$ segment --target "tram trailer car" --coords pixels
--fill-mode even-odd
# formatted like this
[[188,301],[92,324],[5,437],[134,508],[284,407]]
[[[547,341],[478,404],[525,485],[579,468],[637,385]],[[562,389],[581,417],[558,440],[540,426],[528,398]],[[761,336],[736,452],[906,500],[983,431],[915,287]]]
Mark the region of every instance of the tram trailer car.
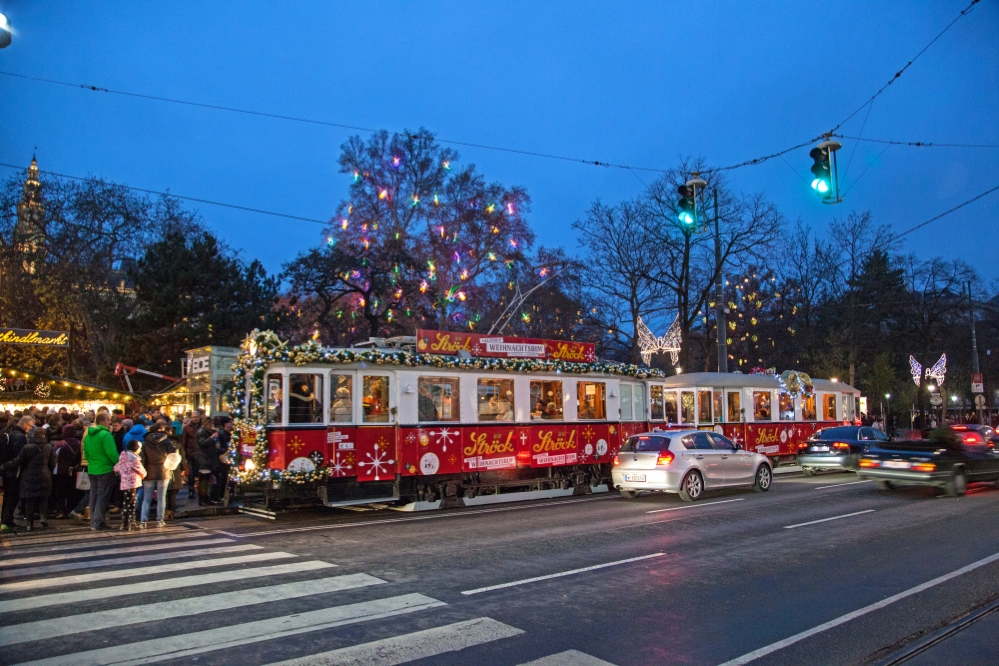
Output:
[[[476,335],[420,331],[419,336],[449,336],[460,360],[455,368],[402,364],[395,360],[414,346],[414,337],[372,341],[367,350],[382,355],[382,362],[269,362],[262,372],[268,471],[308,472],[326,466],[328,479],[314,484],[265,483],[243,484],[244,490],[263,489],[271,499],[312,494],[331,506],[391,502],[413,510],[609,490],[612,463],[621,443],[629,436],[649,431],[694,427],[721,432],[747,449],[765,454],[775,463],[793,461],[799,447],[816,429],[854,420],[856,390],[835,381],[815,380],[812,394],[791,396],[776,376],[729,373],[693,373],[657,378],[657,371],[618,364],[601,364],[580,358],[573,371],[468,369]],[[243,444],[239,453],[249,460],[254,448]],[[494,337],[511,346],[523,339]]]

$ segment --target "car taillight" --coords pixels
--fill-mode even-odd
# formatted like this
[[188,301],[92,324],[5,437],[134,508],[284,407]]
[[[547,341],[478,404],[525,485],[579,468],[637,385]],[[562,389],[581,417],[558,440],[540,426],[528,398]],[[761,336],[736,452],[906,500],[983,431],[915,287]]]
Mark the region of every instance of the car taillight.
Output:
[[840,450],[844,450],[848,451],[850,447],[849,446],[848,444],[841,442],[837,442],[832,445],[834,449]]
[[805,449],[809,447],[809,443],[807,442],[803,442],[798,444],[798,449]]
[[669,451],[661,451],[658,456],[656,464],[659,465],[668,465],[672,462],[674,458],[674,454]]
[[619,466],[620,464],[619,456],[615,455],[612,462],[613,466]]
[[936,467],[935,463],[917,463],[912,465],[912,470],[918,472],[931,472],[935,471]]
[[870,468],[877,467],[880,465],[879,461],[870,459],[863,459],[859,460],[859,467],[866,468]]
[[978,444],[983,443],[979,439],[980,436],[976,433],[972,433],[964,436],[964,443]]

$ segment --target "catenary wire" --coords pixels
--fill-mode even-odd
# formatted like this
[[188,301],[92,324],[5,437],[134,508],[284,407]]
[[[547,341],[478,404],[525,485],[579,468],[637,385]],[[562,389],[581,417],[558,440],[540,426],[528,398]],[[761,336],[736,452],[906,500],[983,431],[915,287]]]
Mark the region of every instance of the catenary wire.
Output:
[[999,190],[999,184],[958,205],[905,231],[895,235],[891,240],[891,243],[925,226],[978,200],[998,190]]
[[885,140],[838,134],[834,134],[835,137],[862,142],[914,147],[938,147],[961,148],[992,149],[999,149],[999,144],[982,144],[960,143],[945,143],[918,141],[903,141]]
[[[132,191],[169,197],[249,212],[314,223],[328,226],[328,221],[260,209],[171,193],[119,184],[115,185]],[[58,177],[78,181],[86,181],[90,179],[39,169],[39,172]],[[0,166],[24,172],[24,167],[0,162]]]
[[891,146],[889,145],[884,148],[877,156],[876,158],[869,163],[861,173],[842,194],[841,197],[845,197],[857,184],[873,165],[877,163],[883,155]]

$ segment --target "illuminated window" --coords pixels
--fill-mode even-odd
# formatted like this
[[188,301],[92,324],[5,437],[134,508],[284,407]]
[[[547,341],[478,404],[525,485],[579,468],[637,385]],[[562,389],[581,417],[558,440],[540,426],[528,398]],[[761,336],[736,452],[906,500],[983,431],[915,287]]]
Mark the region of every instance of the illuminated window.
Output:
[[443,377],[421,376],[418,380],[418,421],[423,422],[444,422],[460,420],[460,400],[459,379],[455,377]]
[[717,424],[723,421],[723,400],[722,391],[716,390],[713,395],[714,405],[714,420]]
[[812,421],[816,420],[816,402],[814,394],[802,396],[802,419]]
[[741,411],[741,393],[737,391],[730,391],[728,394],[728,422],[735,423],[741,422],[742,418]]
[[[650,397],[651,419],[654,420],[662,420],[664,417],[663,386],[652,386],[650,389]],[[675,407],[675,394],[674,396],[674,409]]]
[[353,421],[353,377],[348,375],[331,374],[330,379],[331,392],[330,417],[330,423],[344,423]]
[[283,399],[282,387],[283,381],[281,375],[275,374],[267,376],[265,387],[265,399],[266,421],[269,424],[281,424],[283,421],[282,411]]
[[675,392],[670,391],[665,393],[664,398],[664,403],[665,419],[667,423],[675,424],[679,423],[677,396]]
[[478,421],[491,421],[512,422],[514,418],[514,381],[510,379],[487,379],[478,379],[477,386],[477,403]]
[[323,377],[319,374],[290,374],[289,379],[289,423],[295,424],[308,423],[323,423]]
[[698,422],[703,423],[712,423],[712,392],[708,390],[697,391],[697,402]]
[[780,390],[778,394],[779,419],[782,421],[794,421],[794,402],[789,393]]
[[685,391],[681,393],[681,398],[682,422],[686,424],[691,424],[695,423],[695,399],[694,392],[689,392]]
[[363,421],[369,423],[389,423],[390,377],[386,376],[364,376],[362,384],[363,392],[362,402],[363,406]]
[[754,421],[771,421],[771,395],[769,391],[753,391]]
[[577,385],[577,420],[606,420],[606,384],[602,382],[586,382],[580,381]]
[[824,406],[824,420],[831,421],[836,421],[836,400],[835,395],[827,395],[829,394],[823,396]]
[[530,382],[530,394],[532,409],[531,416],[532,420],[544,419],[549,420],[563,420],[563,397],[561,381],[548,381],[540,380]]

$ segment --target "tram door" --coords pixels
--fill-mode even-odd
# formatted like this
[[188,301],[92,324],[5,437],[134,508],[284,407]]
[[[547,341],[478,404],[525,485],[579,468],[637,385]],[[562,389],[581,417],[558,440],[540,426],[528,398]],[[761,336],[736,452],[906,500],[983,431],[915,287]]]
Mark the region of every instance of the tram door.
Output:
[[362,370],[357,372],[355,395],[359,395],[359,404],[355,412],[359,419],[357,433],[356,469],[358,481],[394,481],[399,465],[395,426],[397,411],[395,378],[392,373]]

